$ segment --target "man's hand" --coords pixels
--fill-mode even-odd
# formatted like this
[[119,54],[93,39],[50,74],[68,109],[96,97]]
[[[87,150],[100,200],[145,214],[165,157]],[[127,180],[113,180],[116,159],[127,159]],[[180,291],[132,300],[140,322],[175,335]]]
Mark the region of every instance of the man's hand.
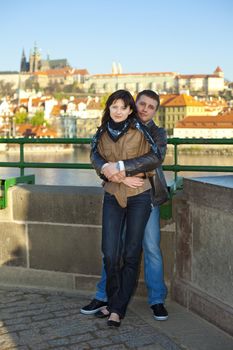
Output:
[[119,183],[121,183],[126,177],[125,171],[122,171],[118,172],[118,173],[114,175],[109,178],[109,181]]
[[117,163],[115,162],[109,162],[108,165],[106,165],[102,171],[102,172],[107,179],[108,177],[109,181],[111,177],[116,174],[120,172],[119,171],[117,168]]
[[122,182],[129,187],[133,188],[137,188],[143,186],[144,181],[143,180],[142,178],[135,176],[131,176],[133,177],[126,177]]

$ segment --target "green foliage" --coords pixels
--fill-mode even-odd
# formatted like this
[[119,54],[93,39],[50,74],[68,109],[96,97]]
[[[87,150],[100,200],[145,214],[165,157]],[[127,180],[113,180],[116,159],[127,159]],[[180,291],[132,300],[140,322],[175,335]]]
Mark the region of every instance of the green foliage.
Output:
[[33,126],[44,125],[42,124],[46,123],[44,117],[44,111],[36,111],[35,115],[31,118],[31,123]]
[[66,85],[64,86],[63,91],[65,93],[83,93],[84,91],[79,85],[77,82],[72,83],[74,84]]
[[0,80],[0,98],[8,96],[13,96],[13,94],[15,91],[13,88],[13,86],[14,84],[10,82],[6,82],[2,80]]
[[92,83],[88,90],[89,93],[96,93],[96,88],[94,83]]
[[110,95],[111,94],[106,94],[102,96],[100,102],[101,108],[104,109],[106,104],[106,102],[108,98]]
[[29,78],[25,81],[24,86],[27,91],[27,89],[30,90],[34,90],[38,91],[40,90],[40,86],[38,82],[36,81],[35,81],[34,77],[31,77]]
[[231,90],[225,89],[225,90],[219,93],[219,95],[227,101],[229,101],[233,99],[233,91]]
[[45,93],[50,94],[58,93],[62,92],[63,89],[63,85],[57,82],[50,82],[46,88],[45,89]]
[[15,113],[15,116],[14,114],[16,124],[23,124],[27,122],[28,118],[28,113],[26,111],[22,111],[22,112],[19,111]]
[[60,92],[55,93],[53,94],[54,98],[58,101],[60,101],[65,98],[67,98],[67,97],[64,93]]

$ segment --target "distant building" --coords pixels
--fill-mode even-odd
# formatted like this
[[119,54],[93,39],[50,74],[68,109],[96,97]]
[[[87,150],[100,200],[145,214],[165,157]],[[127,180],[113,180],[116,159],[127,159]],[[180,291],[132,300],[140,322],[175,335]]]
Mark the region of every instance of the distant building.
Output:
[[45,88],[51,83],[56,83],[64,85],[71,85],[75,83],[81,84],[81,90],[87,93],[108,94],[119,89],[126,89],[134,94],[144,89],[150,89],[157,91],[161,94],[180,94],[184,93],[199,96],[216,95],[225,89],[224,80],[224,73],[220,67],[216,68],[213,74],[201,74],[185,75],[174,72],[153,72],[131,73],[122,73],[122,67],[120,63],[112,62],[112,74],[98,74],[90,75],[86,69],[75,69],[70,66],[66,58],[51,60],[49,56],[45,59],[41,58],[41,54],[36,44],[30,53],[28,61],[23,48],[20,64],[20,74],[9,72],[0,72],[0,80],[13,83],[13,88],[18,88],[18,92],[21,88],[38,89],[38,86],[33,84],[38,83],[40,88]]
[[177,89],[179,94],[182,90],[187,90],[191,93],[202,93],[206,95],[209,94],[215,94],[219,92],[220,91],[224,90],[224,74],[221,68],[217,67],[214,72],[213,74],[205,74],[183,75],[177,75],[176,79],[177,81]]
[[161,98],[161,104],[158,112],[156,118],[161,126],[166,128],[169,134],[171,134],[173,129],[177,123],[182,120],[188,115],[205,115],[205,103],[198,101],[191,96],[184,94],[179,95],[171,94],[168,95],[161,95],[160,100]]
[[183,138],[233,138],[233,109],[229,110],[216,116],[188,116],[181,121],[177,123],[174,129],[174,137]]
[[40,52],[38,49],[36,44],[35,43],[33,50],[30,51],[29,60],[30,61],[27,61],[24,49],[23,49],[20,66],[20,72],[25,73],[29,72],[31,73],[41,71],[45,71],[51,69],[61,69],[66,67],[70,67],[70,66],[67,59],[58,59],[50,60],[49,56],[47,56],[47,59],[42,59]]
[[220,67],[216,68],[213,74],[203,74],[183,75],[173,72],[155,72],[133,73],[122,73],[120,64],[118,65],[113,61],[111,74],[98,74],[90,76],[87,82],[87,86],[89,90],[98,93],[110,93],[118,89],[126,89],[132,92],[136,93],[144,89],[150,89],[155,90],[161,93],[165,92],[178,94],[184,92],[194,94],[206,95],[209,94],[218,94],[218,92],[224,90],[224,73]]
[[49,85],[51,83],[55,83],[63,85],[71,85],[76,82],[79,84],[84,84],[86,79],[89,75],[88,71],[85,69],[76,69],[68,67],[63,67],[65,68],[55,69],[50,69],[46,71],[38,71],[33,73],[31,77],[34,81],[39,83],[40,87],[44,88],[45,87]]
[[110,93],[116,90],[121,89],[126,89],[133,93],[138,92],[144,89],[150,89],[160,91],[175,92],[175,88],[174,84],[175,78],[177,74],[172,72],[158,73],[149,72],[141,73],[118,73],[117,67],[113,65],[113,71],[116,73],[108,74],[101,74],[91,75],[86,83],[87,88],[91,91],[98,93]]

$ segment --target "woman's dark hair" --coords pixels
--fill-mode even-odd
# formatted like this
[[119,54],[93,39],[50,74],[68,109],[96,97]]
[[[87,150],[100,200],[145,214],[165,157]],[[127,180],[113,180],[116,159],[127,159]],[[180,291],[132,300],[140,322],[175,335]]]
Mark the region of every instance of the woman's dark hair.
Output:
[[129,106],[132,111],[128,118],[137,117],[137,110],[135,102],[132,95],[131,95],[129,91],[125,90],[121,89],[123,90],[118,90],[111,94],[107,99],[101,122],[101,126],[105,125],[109,120],[110,118],[110,107],[113,103],[115,101],[120,99],[124,101],[125,107],[127,107]]
[[143,95],[153,99],[156,101],[157,101],[157,106],[156,111],[157,111],[160,105],[160,98],[158,94],[152,90],[144,90],[142,91],[137,94],[136,101],[137,102],[140,97],[143,96]]

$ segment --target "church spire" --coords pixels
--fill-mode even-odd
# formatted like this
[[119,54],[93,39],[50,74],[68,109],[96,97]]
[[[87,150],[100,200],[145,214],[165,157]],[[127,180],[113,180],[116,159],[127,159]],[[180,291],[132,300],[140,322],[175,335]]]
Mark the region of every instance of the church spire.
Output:
[[27,63],[25,54],[24,47],[23,49],[21,58],[20,67],[20,72],[27,72]]

